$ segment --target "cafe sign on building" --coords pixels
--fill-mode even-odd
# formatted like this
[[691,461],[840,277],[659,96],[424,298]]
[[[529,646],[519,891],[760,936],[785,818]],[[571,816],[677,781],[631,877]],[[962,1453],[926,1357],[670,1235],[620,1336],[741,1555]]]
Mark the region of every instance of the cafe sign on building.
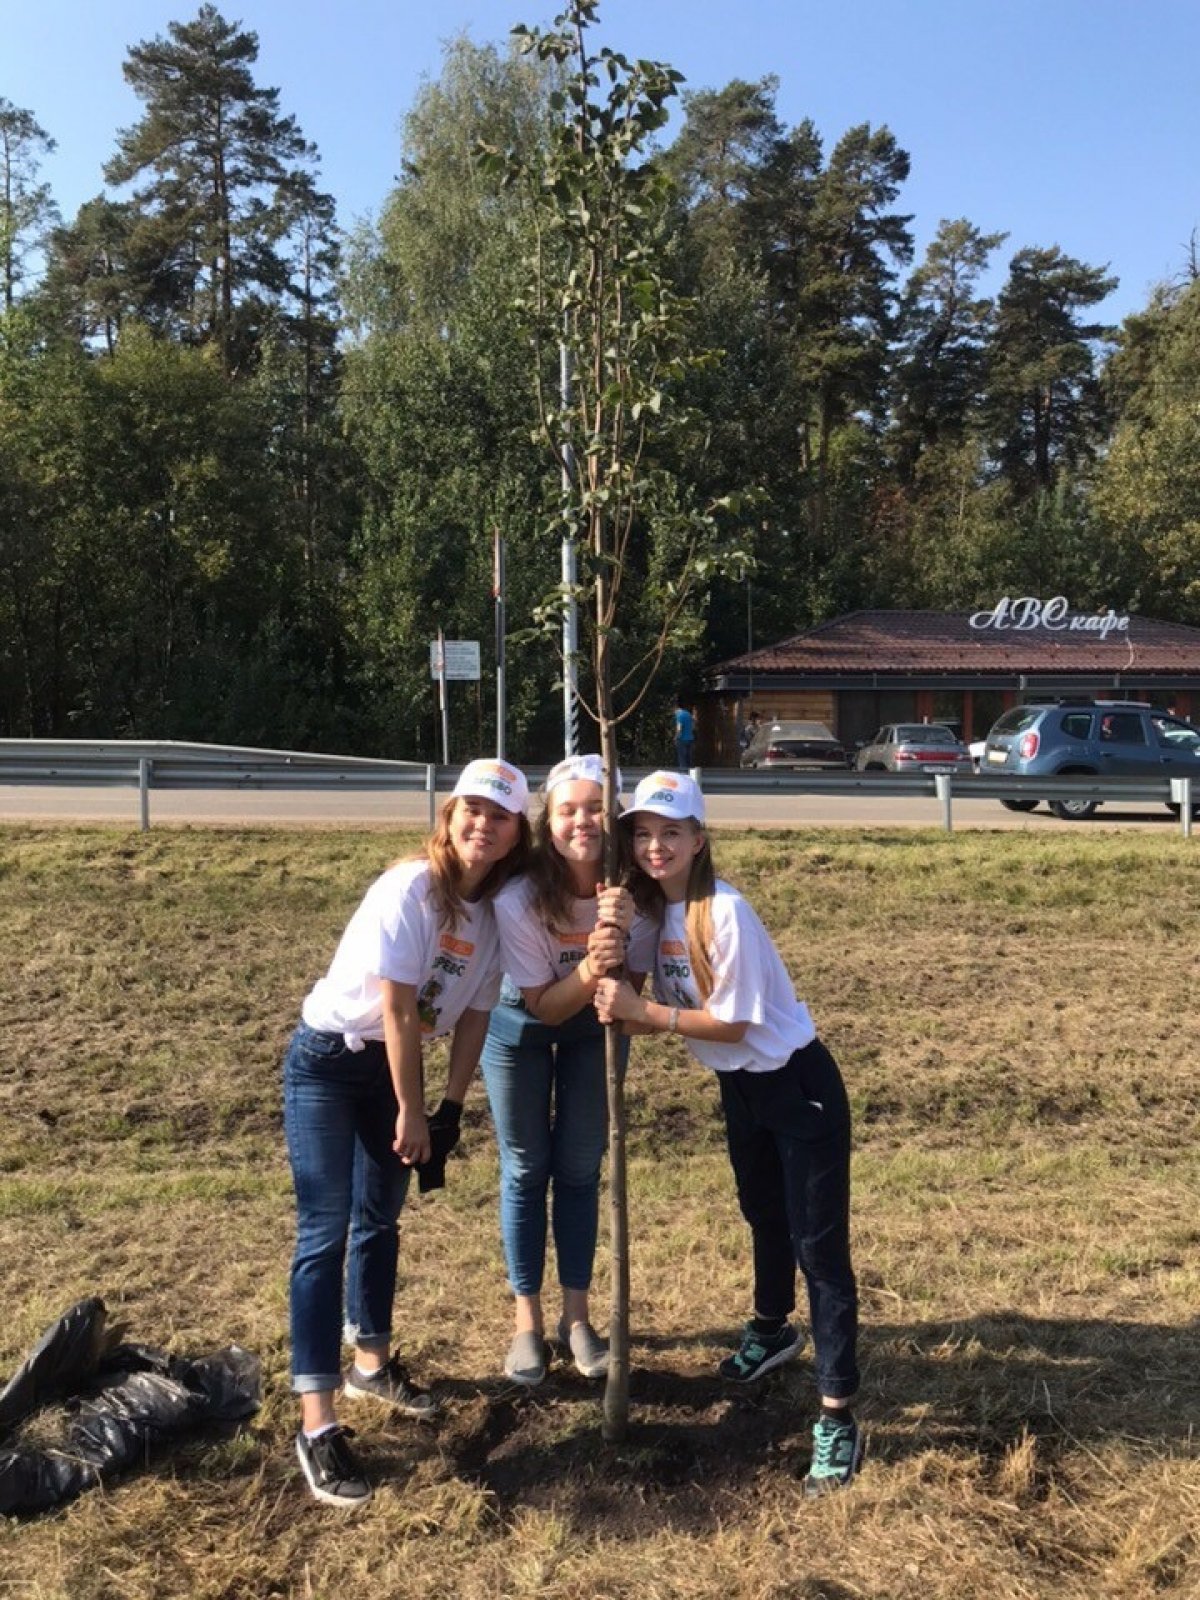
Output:
[[1016,599],[1002,598],[992,609],[973,613],[968,620],[972,629],[1026,632],[1041,628],[1051,632],[1083,632],[1107,638],[1110,633],[1127,633],[1130,619],[1128,615],[1120,615],[1110,608],[1106,612],[1091,614],[1072,612],[1066,597],[1060,596],[1044,601],[1028,596]]
[[1148,700],[1188,717],[1200,712],[1200,629],[1139,616],[1111,607],[1096,611],[1078,610],[1061,597],[1004,596],[983,610],[955,612],[900,610],[857,611],[832,619],[773,645],[716,664],[704,675],[705,693],[699,704],[699,755],[702,762],[737,764],[738,734],[753,708],[765,719],[808,719],[823,722],[846,744],[867,740],[888,722],[929,720],[953,725],[967,739],[982,737],[1004,709],[1018,701],[1062,695]]

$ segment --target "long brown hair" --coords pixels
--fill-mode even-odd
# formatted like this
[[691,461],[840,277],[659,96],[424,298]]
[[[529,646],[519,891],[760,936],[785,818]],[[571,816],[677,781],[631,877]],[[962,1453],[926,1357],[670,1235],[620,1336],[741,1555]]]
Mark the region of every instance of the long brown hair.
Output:
[[[711,956],[714,935],[713,930],[712,901],[715,894],[716,876],[707,832],[690,817],[691,827],[702,835],[703,843],[691,862],[685,893],[685,924],[691,970],[702,1004],[706,1003],[713,991],[715,979]],[[667,903],[663,888],[641,870],[634,861],[632,843],[632,816],[622,819],[621,834],[625,858],[624,870],[637,910],[661,924]]]
[[[403,859],[425,859],[431,864],[432,894],[440,926],[454,933],[465,910],[461,888],[464,871],[451,842],[450,825],[459,797],[452,796],[443,803],[436,825],[416,856]],[[477,899],[490,900],[509,879],[526,868],[531,850],[531,830],[525,814],[517,814],[518,832],[517,841],[507,855],[493,865],[479,887]]]
[[[547,796],[532,830],[532,848],[526,869],[529,880],[533,887],[533,907],[537,915],[552,931],[561,933],[569,931],[573,913],[573,903],[578,894],[568,861],[557,849],[550,829],[552,792]],[[603,862],[596,861],[596,883],[603,878]]]

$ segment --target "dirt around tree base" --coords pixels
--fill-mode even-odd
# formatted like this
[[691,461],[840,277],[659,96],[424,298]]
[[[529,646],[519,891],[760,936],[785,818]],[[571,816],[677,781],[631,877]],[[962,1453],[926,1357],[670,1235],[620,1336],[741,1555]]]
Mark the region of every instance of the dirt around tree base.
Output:
[[522,1507],[555,1511],[579,1531],[635,1541],[654,1528],[696,1533],[759,1511],[767,1481],[798,1491],[809,1462],[810,1430],[814,1401],[807,1373],[771,1374],[748,1389],[736,1389],[716,1378],[641,1368],[631,1374],[631,1418],[626,1438],[618,1444],[605,1443],[601,1435],[602,1383],[587,1383],[564,1366],[555,1365],[539,1388],[521,1391],[500,1383],[453,1406],[438,1434],[437,1449],[450,1472],[487,1490],[502,1521]]

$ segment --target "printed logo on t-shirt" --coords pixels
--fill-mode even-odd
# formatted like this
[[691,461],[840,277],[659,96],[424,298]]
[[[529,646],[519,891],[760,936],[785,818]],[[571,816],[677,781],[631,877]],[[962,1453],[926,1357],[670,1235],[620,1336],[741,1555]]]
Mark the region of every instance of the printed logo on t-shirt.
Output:
[[432,1034],[436,1028],[441,1009],[436,1003],[438,997],[443,993],[444,986],[438,979],[430,978],[423,987],[418,996],[417,1009],[422,1034]]
[[666,990],[662,999],[689,1009],[694,1005],[694,999],[686,986],[690,982],[692,975],[687,947],[681,940],[661,939],[659,947],[659,959],[657,965],[657,974],[661,988]]
[[475,949],[474,943],[457,938],[443,932],[438,939],[438,952],[432,964],[432,974],[418,995],[417,1009],[423,1035],[436,1032],[442,1008],[439,999],[444,993],[446,982],[462,978],[466,971],[469,960]]
[[587,931],[569,931],[567,932],[556,932],[555,939],[562,948],[558,956],[558,965],[575,967],[583,961],[589,936]]

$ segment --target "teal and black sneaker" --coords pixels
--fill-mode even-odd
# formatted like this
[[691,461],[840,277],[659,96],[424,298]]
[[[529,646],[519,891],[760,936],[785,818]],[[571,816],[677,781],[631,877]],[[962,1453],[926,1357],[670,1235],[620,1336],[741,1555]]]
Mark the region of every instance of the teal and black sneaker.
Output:
[[856,1421],[836,1422],[823,1415],[815,1425],[813,1431],[814,1446],[812,1464],[804,1482],[805,1496],[815,1497],[849,1484],[859,1469],[863,1453],[863,1439]]
[[802,1348],[803,1338],[799,1330],[792,1324],[785,1324],[779,1334],[768,1336],[757,1331],[752,1322],[745,1325],[740,1346],[737,1351],[720,1362],[718,1369],[721,1378],[740,1383],[752,1382],[769,1371],[794,1358]]

